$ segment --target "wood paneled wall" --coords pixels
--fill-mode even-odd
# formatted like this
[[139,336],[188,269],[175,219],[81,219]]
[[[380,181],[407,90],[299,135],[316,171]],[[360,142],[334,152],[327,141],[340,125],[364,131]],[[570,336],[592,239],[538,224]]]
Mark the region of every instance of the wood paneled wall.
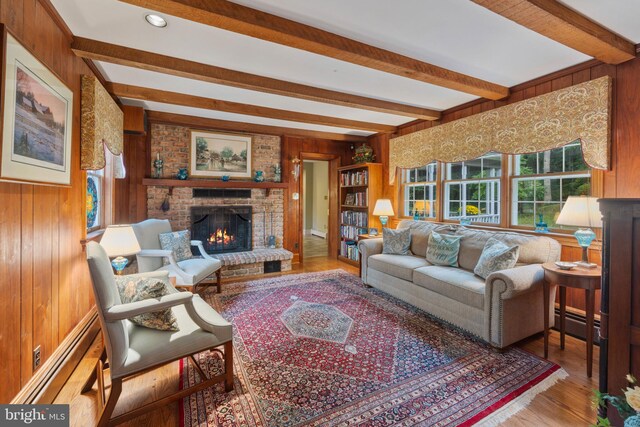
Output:
[[127,171],[126,178],[115,180],[114,191],[114,223],[119,224],[125,224],[138,222],[147,218],[147,191],[146,187],[142,185],[142,181],[149,172],[150,166],[149,144],[146,134],[125,134],[123,151],[125,167]]
[[[441,123],[445,123],[580,83],[607,75],[611,76],[614,81],[611,153],[612,169],[602,174],[603,197],[640,197],[640,129],[640,58],[616,66],[603,64],[597,61],[590,61],[514,87],[509,97],[501,101],[478,100],[443,112]],[[383,173],[388,177],[388,155],[389,141],[391,137],[403,135],[438,125],[438,122],[416,121],[399,128],[397,133],[393,135],[376,134],[368,139],[374,149],[378,158],[384,165]],[[562,245],[562,259],[580,259],[581,251],[572,237],[559,238]],[[567,305],[579,310],[584,310],[584,293],[571,291],[567,293]],[[398,188],[385,182],[385,196],[393,200],[397,200]],[[591,261],[600,264],[601,254],[599,250],[591,250],[590,255]],[[599,294],[596,303],[599,305]]]
[[72,132],[71,187],[52,187],[0,182],[0,293],[1,308],[0,313],[0,375],[2,383],[0,387],[0,403],[8,403],[32,376],[32,353],[35,346],[41,346],[42,363],[46,361],[59,344],[90,310],[93,303],[85,257],[80,243],[85,235],[85,174],[80,169],[80,75],[93,73],[81,59],[76,58],[70,49],[70,37],[49,14],[46,5],[37,0],[0,0],[0,21],[41,61],[50,67],[74,93]]

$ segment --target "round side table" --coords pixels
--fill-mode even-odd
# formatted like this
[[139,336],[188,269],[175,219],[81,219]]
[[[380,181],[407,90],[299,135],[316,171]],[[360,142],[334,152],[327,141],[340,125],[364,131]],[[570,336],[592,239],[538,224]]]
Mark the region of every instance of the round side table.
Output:
[[544,289],[544,357],[548,358],[549,318],[549,293],[551,284],[555,284],[559,287],[560,303],[560,348],[564,350],[565,338],[566,292],[566,288],[585,289],[586,307],[586,342],[587,374],[588,378],[592,376],[593,341],[594,327],[595,295],[595,291],[601,288],[601,267],[591,268],[591,269],[576,267],[570,270],[562,270],[553,263],[546,263],[542,265],[545,274]]

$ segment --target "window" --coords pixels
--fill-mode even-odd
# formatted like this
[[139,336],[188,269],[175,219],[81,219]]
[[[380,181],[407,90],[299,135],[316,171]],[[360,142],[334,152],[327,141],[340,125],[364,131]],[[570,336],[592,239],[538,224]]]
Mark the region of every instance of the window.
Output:
[[511,219],[512,225],[533,227],[540,220],[540,215],[550,228],[560,228],[555,222],[567,197],[574,195],[589,195],[591,191],[591,176],[589,166],[584,162],[580,142],[575,142],[565,146],[543,152],[514,156],[514,176],[512,184],[512,202]]
[[406,170],[403,173],[404,202],[403,211],[404,216],[416,216],[420,218],[435,218],[437,209],[436,200],[437,163],[433,162],[423,167]]
[[445,198],[444,214],[445,219],[458,220],[462,219],[474,222],[500,224],[500,178],[502,174],[502,155],[497,153],[490,153],[470,161],[449,163],[446,166],[446,176],[444,192]]

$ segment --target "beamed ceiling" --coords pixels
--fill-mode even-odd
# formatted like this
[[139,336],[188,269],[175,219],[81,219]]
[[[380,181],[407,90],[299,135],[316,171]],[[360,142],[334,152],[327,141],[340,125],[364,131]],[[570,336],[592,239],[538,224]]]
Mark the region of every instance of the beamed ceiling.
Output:
[[[121,0],[50,0],[75,36],[72,48],[76,54],[93,61],[108,82],[107,89],[125,104],[143,106],[157,117],[192,116],[232,128],[234,122],[268,126],[306,135],[360,137],[380,132],[393,132],[396,126],[418,119],[437,120],[441,111],[479,98],[500,99],[508,95],[510,87],[594,58],[613,65],[634,58],[640,37],[640,2],[636,0],[443,0],[322,0]],[[143,19],[147,13],[158,13],[168,21],[167,28],[153,28]]]

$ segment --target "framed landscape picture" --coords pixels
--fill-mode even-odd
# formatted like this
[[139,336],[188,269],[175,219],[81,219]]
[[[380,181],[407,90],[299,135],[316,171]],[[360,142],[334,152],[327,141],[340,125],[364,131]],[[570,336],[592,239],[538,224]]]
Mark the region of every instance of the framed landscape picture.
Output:
[[1,160],[0,165],[0,179],[38,184],[70,185],[71,135],[73,100],[73,93],[58,77],[39,61],[2,27],[2,46],[5,52],[5,60],[2,77],[3,92],[2,97],[3,115]]
[[217,133],[202,131],[191,131],[190,160],[190,175],[194,177],[218,177],[227,176],[239,178],[251,178],[252,174],[251,165],[251,153],[252,137],[244,135]]

